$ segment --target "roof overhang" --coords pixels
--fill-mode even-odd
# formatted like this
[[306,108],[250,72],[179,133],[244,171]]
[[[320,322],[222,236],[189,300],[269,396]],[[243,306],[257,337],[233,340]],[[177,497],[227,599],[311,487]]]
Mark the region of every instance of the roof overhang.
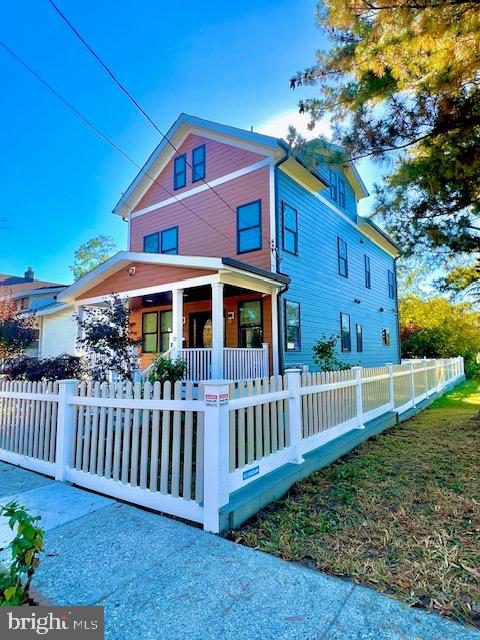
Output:
[[215,135],[239,146],[263,154],[277,157],[283,153],[279,143],[279,139],[270,136],[225,125],[182,113],[180,115],[150,156],[140,171],[120,199],[113,210],[115,214],[126,218],[138,203],[144,194],[153,183],[189,133],[210,136]]
[[16,293],[12,295],[12,299],[17,299],[29,296],[43,295],[56,294],[64,290],[66,285],[55,287],[46,287],[37,289],[27,290]]
[[311,193],[316,193],[330,186],[324,181],[307,169],[299,159],[291,156],[288,159],[281,163],[278,168],[300,184]]
[[361,232],[365,235],[373,240],[373,241],[387,252],[397,258],[401,254],[401,250],[395,242],[377,225],[370,219],[359,216],[357,216],[357,223]]
[[34,312],[36,317],[42,317],[54,314],[68,309],[73,307],[73,303],[61,303],[57,302],[52,304],[36,310]]
[[[112,257],[68,287],[58,296],[58,302],[72,303],[78,298],[123,268],[133,264],[144,264],[161,266],[190,268],[209,272],[214,271],[225,276],[231,274],[241,277],[246,286],[250,283],[260,283],[268,289],[278,289],[283,287],[291,280],[286,276],[276,274],[229,258],[159,254],[136,252],[119,252]],[[220,281],[229,282],[228,277],[223,277]],[[128,295],[128,291],[119,293],[119,296]],[[169,285],[161,285],[164,290]],[[156,283],[152,283],[152,290]]]
[[[353,162],[347,159],[342,164],[345,175],[355,193],[357,200],[362,199],[370,195],[367,188],[362,179],[356,167]],[[345,150],[340,146],[333,143],[322,140],[312,140],[307,143],[309,147],[313,148],[317,153],[329,156],[336,154],[344,154]]]

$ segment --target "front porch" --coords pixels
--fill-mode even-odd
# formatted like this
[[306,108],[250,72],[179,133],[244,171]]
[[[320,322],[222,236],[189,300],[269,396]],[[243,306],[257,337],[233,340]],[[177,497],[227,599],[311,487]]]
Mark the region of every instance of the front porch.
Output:
[[153,361],[161,354],[173,360],[179,358],[187,363],[185,380],[196,382],[211,379],[245,380],[264,377],[273,374],[272,294],[261,294],[221,283],[187,289],[182,289],[130,299],[134,335],[141,340],[138,350],[138,364],[143,377],[147,375]]
[[267,377],[279,373],[279,345],[278,294],[289,281],[286,277],[227,258],[210,258],[121,252],[70,287],[62,298],[74,302],[77,314],[82,315],[82,308],[105,303],[113,293],[124,299],[130,305],[132,321],[131,332],[139,340],[138,365],[143,378],[148,377],[148,371],[156,357],[162,354],[171,359],[181,358],[187,363],[185,380],[199,382],[203,380],[224,379],[235,381]]

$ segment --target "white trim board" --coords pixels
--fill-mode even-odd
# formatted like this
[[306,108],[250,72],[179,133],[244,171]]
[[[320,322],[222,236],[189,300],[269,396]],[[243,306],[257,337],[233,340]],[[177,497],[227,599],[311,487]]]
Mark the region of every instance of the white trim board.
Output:
[[208,190],[212,187],[215,187],[253,172],[271,164],[270,158],[266,158],[256,163],[252,164],[208,182],[208,184],[203,184],[188,190],[177,195],[155,203],[147,207],[134,211],[130,214],[131,220],[156,210],[175,203]]

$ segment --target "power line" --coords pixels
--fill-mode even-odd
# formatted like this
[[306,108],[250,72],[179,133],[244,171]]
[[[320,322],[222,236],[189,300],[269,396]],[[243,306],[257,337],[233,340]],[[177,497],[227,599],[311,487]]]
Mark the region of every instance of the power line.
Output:
[[27,63],[10,48],[7,44],[0,40],[0,44],[9,54],[54,95],[69,109],[74,113],[96,134],[111,146],[143,174],[157,184],[171,197],[180,204],[193,215],[231,242],[233,239],[225,234],[194,211],[172,193],[162,184],[155,179],[124,151],[107,136],[100,131],[91,121],[60,93],[55,89]]
[[[167,142],[176,153],[178,149],[173,143],[160,129],[151,117],[120,81],[109,67],[101,58],[80,33],[68,18],[59,8],[53,0],[48,0],[51,5],[58,14],[101,66],[119,88],[127,97],[155,129],[160,134],[161,138]],[[203,178],[201,180],[237,217],[237,212],[210,183]],[[278,252],[272,241],[271,246],[271,250],[277,258]],[[186,164],[193,172],[193,168],[186,158]],[[270,240],[261,232],[262,237],[270,244]]]

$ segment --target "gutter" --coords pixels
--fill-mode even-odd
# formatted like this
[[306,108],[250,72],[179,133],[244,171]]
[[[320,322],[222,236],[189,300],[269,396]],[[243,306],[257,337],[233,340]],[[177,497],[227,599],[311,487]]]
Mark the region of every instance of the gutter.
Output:
[[401,363],[401,350],[400,327],[399,305],[398,292],[397,267],[397,261],[400,256],[396,256],[394,259],[394,266],[395,288],[396,315],[397,331],[397,352],[398,362]]

